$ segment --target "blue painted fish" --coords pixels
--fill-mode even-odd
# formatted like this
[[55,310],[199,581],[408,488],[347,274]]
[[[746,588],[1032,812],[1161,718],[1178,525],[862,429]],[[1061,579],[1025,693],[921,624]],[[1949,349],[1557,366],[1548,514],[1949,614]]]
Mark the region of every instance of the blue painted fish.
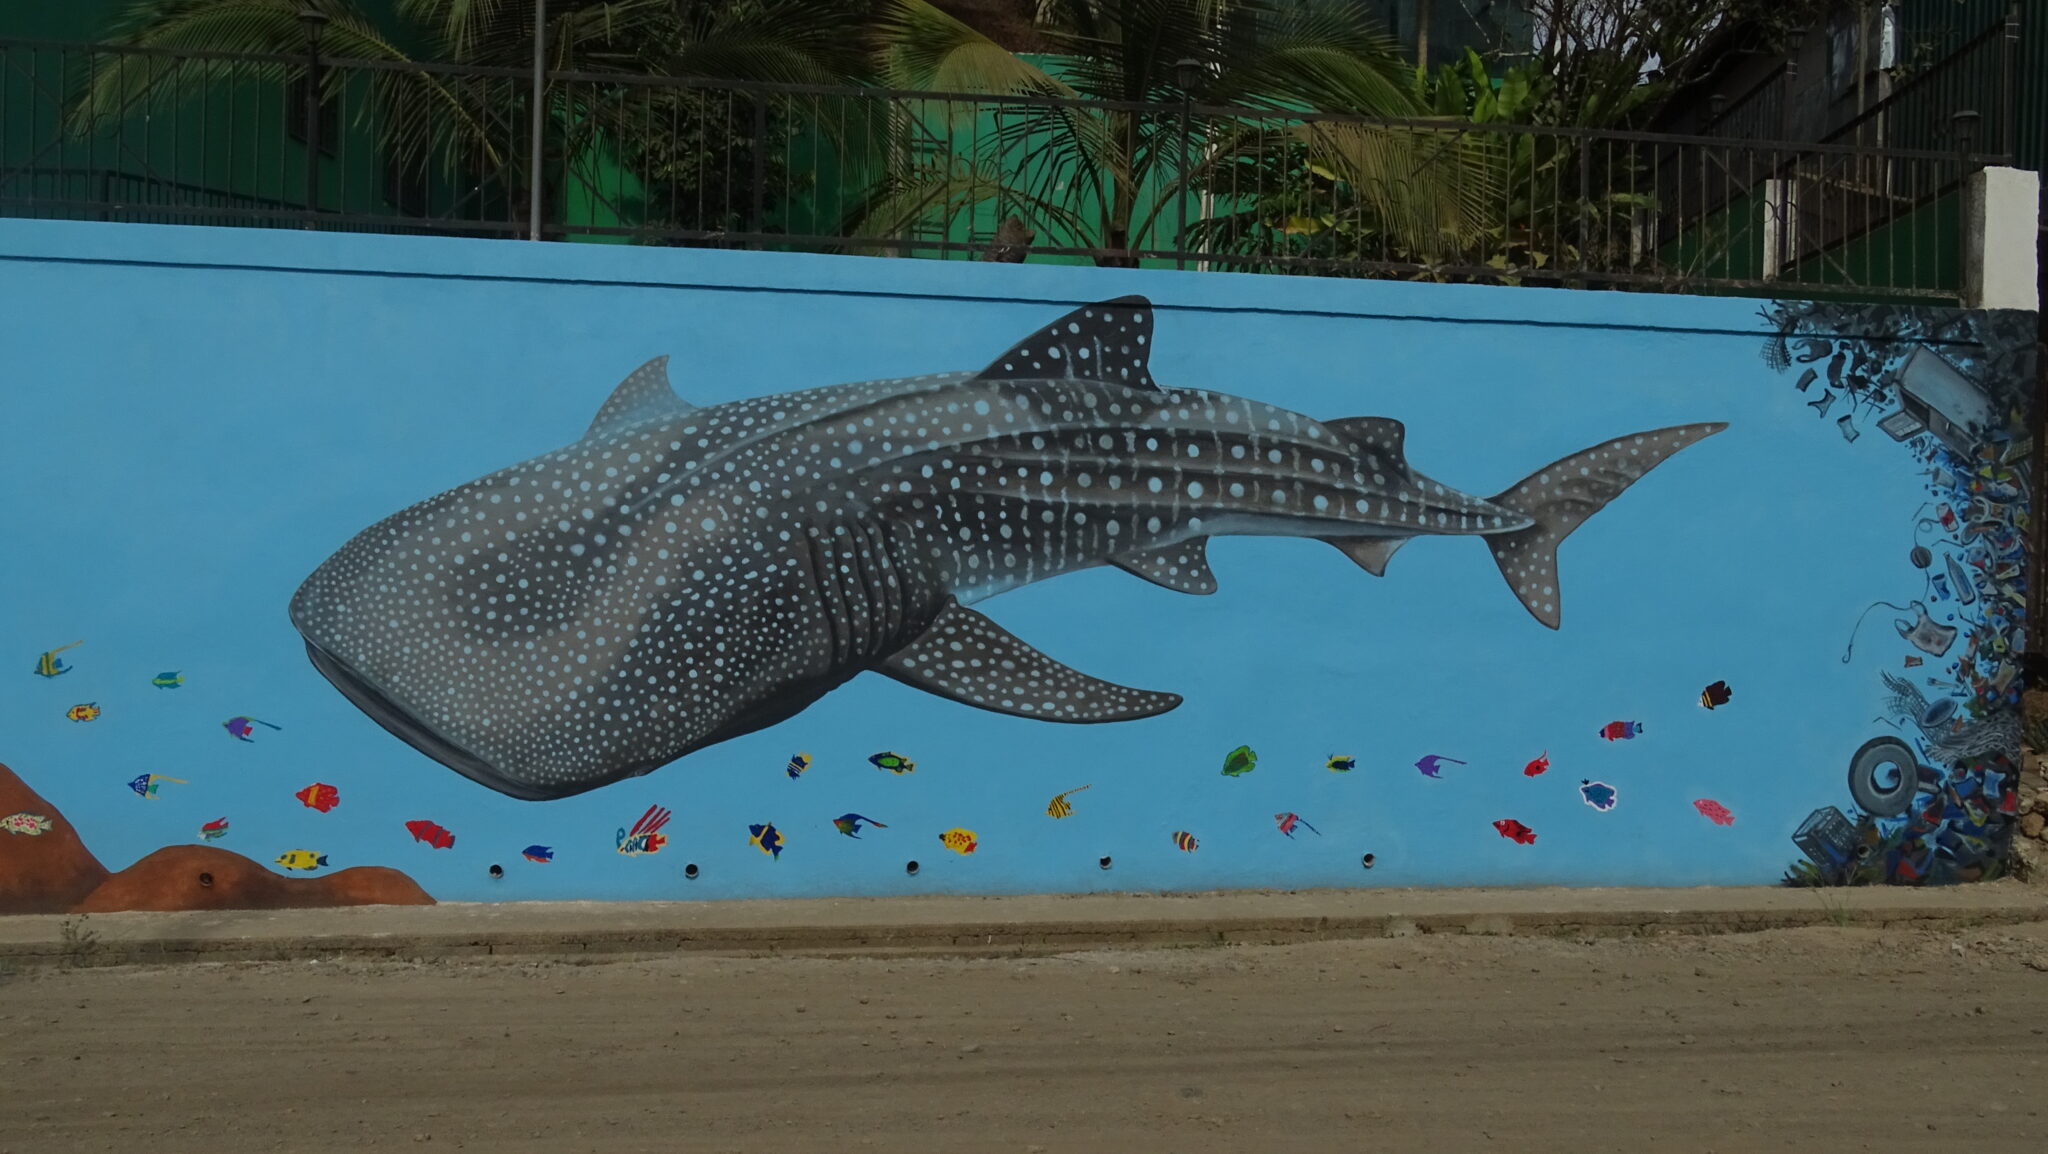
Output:
[[[1179,706],[1179,695],[1118,685],[1072,669],[1014,635],[974,606],[1013,589],[1107,564],[1179,593],[1210,594],[1217,585],[1204,553],[1211,536],[1284,536],[1324,540],[1375,576],[1413,538],[1456,534],[1484,539],[1512,592],[1545,628],[1560,624],[1556,550],[1565,537],[1660,463],[1725,426],[1699,423],[1628,435],[1567,455],[1489,498],[1461,492],[1416,472],[1405,457],[1405,428],[1388,417],[1315,418],[1247,397],[1159,383],[1150,371],[1155,315],[1149,300],[1126,297],[1072,309],[976,370],[829,386],[698,407],[677,398],[658,359],[625,377],[576,441],[430,497],[361,530],[318,567],[292,596],[289,613],[316,668],[349,700],[401,740],[485,786],[521,799],[557,799],[650,772],[683,756],[793,716],[866,670],[965,706],[1041,720],[1091,724],[1151,717]],[[518,612],[471,610],[515,588]],[[561,709],[572,690],[605,709]],[[444,538],[454,524],[473,540]]]
[[188,784],[185,780],[172,778],[162,775],[144,773],[131,780],[128,784],[133,791],[145,798],[156,798],[163,783]]
[[1459,760],[1438,755],[1425,755],[1415,763],[1416,767],[1425,776],[1441,780],[1441,766],[1446,763],[1450,764],[1463,765],[1467,763]]
[[183,674],[179,671],[167,671],[158,674],[151,679],[151,684],[157,688],[175,689],[181,687],[184,682]]
[[749,824],[750,837],[748,842],[773,858],[779,860],[779,855],[784,847],[784,838],[772,823]]
[[71,667],[66,664],[56,655],[83,644],[81,640],[59,648],[44,652],[39,656],[34,671],[37,675],[47,678],[52,678],[71,671]]
[[887,828],[886,824],[854,813],[847,813],[832,820],[840,834],[858,839],[858,832],[864,823],[875,828]]
[[551,847],[536,844],[527,846],[521,853],[527,860],[538,863],[547,863],[553,861],[555,852]]
[[799,779],[812,763],[812,757],[807,753],[800,752],[792,756],[789,760],[786,767],[786,775],[793,780]]

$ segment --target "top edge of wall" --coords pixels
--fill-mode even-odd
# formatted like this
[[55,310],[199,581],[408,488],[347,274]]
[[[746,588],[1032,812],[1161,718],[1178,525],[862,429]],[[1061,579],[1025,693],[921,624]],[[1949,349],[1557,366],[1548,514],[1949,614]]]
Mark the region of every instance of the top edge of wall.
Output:
[[1128,294],[1144,295],[1162,309],[1324,315],[1448,324],[1512,324],[1752,336],[1773,331],[1758,313],[1767,299],[1802,300],[1797,293],[1771,298],[1443,284],[1305,276],[949,261],[781,252],[529,242],[513,240],[221,227],[0,218],[0,261],[53,261],[298,273],[542,282],[648,288],[707,289],[1078,305]]

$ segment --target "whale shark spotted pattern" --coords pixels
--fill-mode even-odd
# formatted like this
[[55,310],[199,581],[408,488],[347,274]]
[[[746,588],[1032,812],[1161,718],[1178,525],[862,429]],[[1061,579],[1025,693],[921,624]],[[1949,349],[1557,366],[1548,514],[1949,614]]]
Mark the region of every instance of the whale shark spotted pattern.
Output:
[[364,530],[314,570],[289,608],[316,668],[371,718],[431,757],[500,792],[523,799],[561,798],[655,769],[695,750],[781,722],[865,669],[977,708],[1057,722],[1104,722],[1149,717],[1179,705],[1178,695],[1102,682],[1042,654],[969,606],[1013,588],[1106,563],[1181,593],[1215,592],[1204,549],[1212,535],[1272,535],[1322,538],[1377,576],[1400,544],[1420,535],[1483,535],[1518,599],[1547,627],[1560,624],[1555,548],[1574,528],[1665,458],[1726,426],[1691,424],[1623,437],[1558,461],[1490,500],[1453,490],[1410,469],[1398,421],[1369,417],[1323,421],[1231,394],[1162,387],[1151,377],[1152,305],[1128,296],[1078,309],[1029,337],[983,370],[829,386],[696,408],[675,397],[659,357],[620,383],[581,440],[427,499]]

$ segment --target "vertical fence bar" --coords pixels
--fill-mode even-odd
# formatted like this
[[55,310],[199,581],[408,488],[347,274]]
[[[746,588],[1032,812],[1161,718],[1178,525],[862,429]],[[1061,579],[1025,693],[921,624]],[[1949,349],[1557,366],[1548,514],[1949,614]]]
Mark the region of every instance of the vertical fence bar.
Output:
[[1999,152],[2007,164],[2016,162],[2016,124],[2020,110],[2016,61],[2020,43],[2020,4],[2015,0],[2007,8],[2000,52],[1999,70],[1998,115],[2000,119]]

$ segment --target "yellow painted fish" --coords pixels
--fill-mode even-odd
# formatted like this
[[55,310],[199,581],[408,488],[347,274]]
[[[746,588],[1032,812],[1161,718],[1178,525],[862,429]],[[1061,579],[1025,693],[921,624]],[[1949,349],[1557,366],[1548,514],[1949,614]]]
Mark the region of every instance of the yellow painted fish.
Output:
[[1047,814],[1052,818],[1059,819],[1070,816],[1074,811],[1072,805],[1065,800],[1070,794],[1088,789],[1091,786],[1085,785],[1056,795],[1050,802],[1046,810]]
[[102,712],[96,703],[86,703],[72,706],[66,712],[65,716],[75,722],[89,722],[98,718]]
[[978,847],[977,837],[973,831],[957,827],[939,835],[939,840],[949,849],[964,856],[975,852]]
[[286,851],[275,859],[276,864],[285,869],[310,871],[328,865],[328,859],[326,855],[300,849]]
[[47,678],[54,678],[72,669],[56,656],[60,653],[83,644],[81,640],[59,648],[44,652],[38,659],[34,672],[38,675]]

